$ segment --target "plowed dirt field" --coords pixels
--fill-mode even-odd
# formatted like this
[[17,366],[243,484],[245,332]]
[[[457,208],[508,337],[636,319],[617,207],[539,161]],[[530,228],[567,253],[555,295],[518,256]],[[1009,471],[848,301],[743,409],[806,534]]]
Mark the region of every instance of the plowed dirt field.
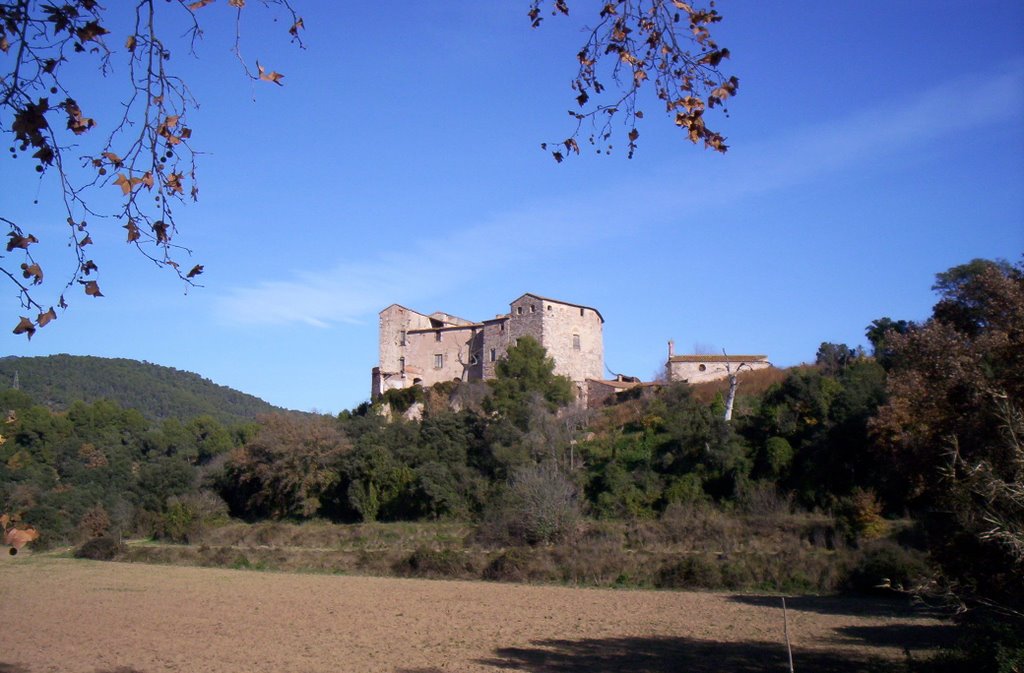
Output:
[[[226,673],[506,671],[553,672],[788,671],[780,598],[729,594],[580,589],[564,587],[277,573],[81,561],[43,556],[21,556],[0,560],[0,673],[222,672]],[[829,598],[791,598],[787,603],[796,672],[883,670],[906,658],[905,648],[918,657],[950,635],[946,624],[891,603]]]

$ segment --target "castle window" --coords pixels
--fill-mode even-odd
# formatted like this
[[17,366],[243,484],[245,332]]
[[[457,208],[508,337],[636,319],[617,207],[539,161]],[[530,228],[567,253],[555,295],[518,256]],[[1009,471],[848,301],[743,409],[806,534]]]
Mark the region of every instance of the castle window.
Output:
[[530,306],[530,311],[531,313],[535,312],[536,306],[532,304]]
[[444,365],[444,354],[434,354],[434,369],[442,369]]
[[497,349],[494,348],[490,349],[490,361],[495,363],[496,359],[496,350]]
[[707,368],[705,364],[701,364],[698,366],[698,370],[701,372],[702,372],[706,371]]
[[549,304],[546,308],[547,308],[548,311],[552,311],[553,307],[553,306]]
[[579,309],[580,313],[580,316],[583,317],[584,315],[585,310],[582,308]]
[[522,315],[523,311],[523,310],[522,306],[517,306],[516,309],[517,315]]
[[573,334],[572,339],[573,346],[573,350],[577,351],[581,351],[581,342],[579,334]]
[[399,358],[399,366],[400,372],[404,373],[405,371],[405,359],[406,358],[403,357]]
[[439,330],[435,331],[435,341],[439,343],[442,339],[441,332],[442,331]]
[[403,330],[399,332],[399,345],[405,348],[406,344],[406,332],[407,331]]

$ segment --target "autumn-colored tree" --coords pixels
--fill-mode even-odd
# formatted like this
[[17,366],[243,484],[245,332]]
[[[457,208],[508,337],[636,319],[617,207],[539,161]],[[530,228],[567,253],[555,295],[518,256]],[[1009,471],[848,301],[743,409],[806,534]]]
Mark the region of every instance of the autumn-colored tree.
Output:
[[[11,158],[28,160],[32,170],[59,182],[68,223],[66,242],[73,252],[70,268],[59,270],[66,279],[54,304],[37,297],[45,272],[33,253],[33,245],[56,247],[60,243],[39,238],[21,223],[0,215],[8,239],[0,270],[18,289],[21,307],[33,315],[22,316],[13,332],[29,336],[57,317],[55,307],[66,308],[70,289],[80,285],[87,296],[102,297],[97,278],[99,267],[91,253],[90,219],[114,216],[126,230],[126,240],[159,267],[170,268],[189,285],[204,270],[201,264],[183,265],[180,259],[191,252],[177,243],[176,205],[197,197],[198,187],[190,114],[197,105],[184,79],[172,69],[171,54],[191,52],[202,35],[202,14],[214,0],[138,0],[113,10],[95,0],[67,0],[59,4],[32,0],[0,1],[0,50],[4,64],[0,71],[0,133],[9,139]],[[82,78],[80,68],[95,68],[111,91],[128,91],[110,107],[120,110],[116,118],[98,120],[78,102],[91,82]],[[234,50],[249,77],[281,85],[282,74],[264,69],[257,61],[251,70],[242,56],[237,36]],[[258,4],[280,8],[289,16],[290,36],[296,42],[303,24],[287,0],[261,0]],[[99,207],[95,192],[103,189],[119,192],[122,198],[113,213]],[[235,13],[237,26],[243,13],[253,11],[244,0],[227,0],[227,11]],[[111,30],[123,13],[132,27],[127,34],[115,35]],[[181,19],[182,13],[189,26],[184,36],[174,34]]]
[[[650,101],[656,108],[661,106],[690,141],[721,152],[727,151],[724,137],[706,125],[705,112],[719,106],[724,112],[726,100],[737,93],[739,82],[735,76],[726,77],[719,69],[720,62],[729,57],[729,49],[719,45],[711,36],[711,27],[722,20],[713,0],[705,7],[681,0],[606,0],[601,6],[595,24],[585,26],[586,41],[577,55],[579,69],[571,84],[577,108],[568,112],[575,122],[574,132],[563,141],[541,145],[560,163],[569,153],[579,154],[582,137],[600,153],[612,151],[613,121],[620,120],[626,140],[627,156],[632,157],[637,147],[640,120],[644,118],[640,95],[651,87],[657,102]],[[531,0],[529,16],[536,29],[546,14],[570,16],[570,0]]]
[[984,623],[983,636],[970,642],[978,666],[992,670],[1020,670],[1024,665],[1024,501],[1024,275],[1024,264],[975,260],[938,275],[935,288],[941,295],[930,320],[888,340],[895,356],[889,376],[889,402],[882,407],[872,425],[895,483],[904,485],[900,495],[924,517],[932,556],[942,567],[941,585],[966,608],[974,608],[970,624]]
[[[67,226],[65,241],[46,240],[41,232],[0,213],[7,237],[6,255],[0,253],[0,271],[16,288],[23,314],[13,330],[28,337],[57,317],[57,308],[65,309],[75,287],[92,297],[102,297],[89,227],[96,218],[114,217],[126,231],[126,241],[159,267],[170,269],[189,285],[203,272],[203,265],[181,261],[192,253],[179,243],[178,206],[198,195],[195,136],[190,115],[197,105],[185,80],[173,68],[172,54],[193,53],[207,14],[225,9],[236,14],[235,52],[247,77],[281,86],[284,75],[242,57],[238,36],[241,17],[259,5],[284,13],[292,41],[300,44],[304,24],[289,0],[230,0],[217,7],[212,0],[149,0],[103,5],[97,0],[64,0],[63,4],[32,0],[0,0],[0,134],[9,140],[11,157],[27,161],[31,170],[56,180],[62,193]],[[738,79],[721,74],[719,65],[730,53],[711,38],[711,27],[722,19],[710,1],[708,9],[680,0],[608,0],[599,10],[577,55],[579,68],[571,86],[578,111],[569,111],[576,127],[568,137],[545,148],[560,162],[569,152],[580,153],[579,141],[589,121],[589,142],[604,154],[612,150],[613,120],[621,118],[630,157],[638,146],[641,92],[653,87],[652,104],[662,106],[688,139],[724,153],[724,138],[705,124],[705,113],[737,93]],[[40,296],[46,274],[36,248],[53,249],[65,242],[72,251],[67,268],[58,270],[62,284],[51,300]],[[85,88],[109,89],[117,118],[100,119],[97,112],[83,108]],[[545,13],[569,15],[569,0],[530,0],[527,15],[534,28],[540,25]],[[102,189],[122,197],[112,212],[96,195]],[[100,83],[80,76],[91,69],[103,78]],[[184,20],[185,35],[168,34]],[[132,26],[125,34],[113,33],[122,22]]]
[[338,461],[352,447],[334,419],[329,417],[275,414],[260,418],[260,428],[254,440],[230,454],[220,484],[221,493],[235,512],[250,516],[269,516],[274,518],[307,517],[315,515],[321,508],[325,495],[339,480]]

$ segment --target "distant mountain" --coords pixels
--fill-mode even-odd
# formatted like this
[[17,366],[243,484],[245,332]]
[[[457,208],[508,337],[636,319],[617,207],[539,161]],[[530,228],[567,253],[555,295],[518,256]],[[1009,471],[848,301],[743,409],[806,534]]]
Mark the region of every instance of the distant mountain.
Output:
[[116,359],[62,354],[42,357],[0,357],[0,390],[12,387],[16,379],[20,389],[38,403],[55,410],[65,409],[76,401],[93,402],[103,398],[115,401],[123,407],[135,409],[152,421],[173,417],[187,419],[202,415],[209,415],[226,424],[250,421],[258,414],[285,410],[274,406],[254,396],[220,385],[193,373],[130,359]]

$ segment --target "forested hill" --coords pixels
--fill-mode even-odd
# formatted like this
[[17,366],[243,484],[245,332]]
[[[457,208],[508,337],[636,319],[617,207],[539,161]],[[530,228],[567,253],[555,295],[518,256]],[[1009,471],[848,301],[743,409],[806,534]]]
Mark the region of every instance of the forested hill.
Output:
[[0,357],[0,389],[11,388],[17,375],[18,387],[36,402],[56,410],[63,410],[76,401],[93,402],[100,399],[110,399],[125,408],[135,409],[151,420],[161,420],[173,417],[185,419],[207,414],[226,424],[252,420],[258,414],[282,410],[256,397],[212,382],[194,373],[134,360],[60,354],[42,357]]

